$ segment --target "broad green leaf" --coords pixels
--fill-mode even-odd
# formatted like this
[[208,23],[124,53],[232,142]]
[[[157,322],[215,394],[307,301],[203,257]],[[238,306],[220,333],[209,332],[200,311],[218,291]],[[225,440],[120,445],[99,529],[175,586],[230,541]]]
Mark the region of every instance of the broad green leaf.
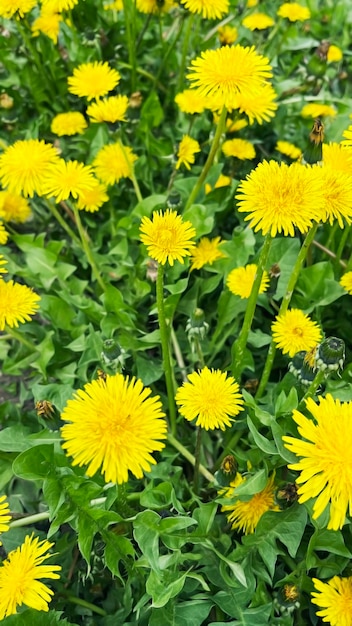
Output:
[[172,598],[178,595],[182,590],[184,586],[187,574],[186,572],[184,573],[167,571],[160,573],[152,570],[146,582],[146,591],[152,598],[152,606],[156,608],[162,608]]
[[158,572],[160,571],[159,558],[159,544],[160,524],[161,518],[156,512],[147,510],[138,514],[134,522],[134,537],[138,544],[142,552],[147,559],[149,564],[152,569]]
[[275,444],[259,433],[254,424],[249,416],[247,416],[247,421],[249,429],[257,446],[264,452],[267,454],[272,455],[278,454],[278,452]]

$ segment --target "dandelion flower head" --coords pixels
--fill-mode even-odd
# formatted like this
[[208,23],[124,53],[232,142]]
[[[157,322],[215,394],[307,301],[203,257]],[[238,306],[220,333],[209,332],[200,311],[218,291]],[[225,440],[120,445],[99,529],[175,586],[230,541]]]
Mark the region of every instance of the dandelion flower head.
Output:
[[337,530],[342,528],[347,514],[352,515],[351,485],[352,475],[352,461],[350,452],[352,443],[352,402],[342,402],[327,394],[325,398],[320,397],[318,405],[311,397],[306,400],[306,408],[314,419],[308,418],[297,410],[293,410],[293,418],[298,426],[298,432],[301,438],[283,436],[285,447],[296,455],[299,459],[297,463],[290,464],[288,468],[301,473],[295,481],[299,485],[298,494],[300,503],[316,498],[313,508],[313,519],[317,519],[325,510],[330,505],[328,529]]
[[87,109],[87,114],[93,123],[106,122],[115,123],[119,121],[126,121],[126,114],[129,103],[128,97],[124,95],[118,95],[116,96],[111,96],[95,102],[89,105]]
[[272,76],[271,67],[267,58],[257,53],[254,47],[244,47],[238,44],[234,46],[223,46],[215,50],[202,51],[201,56],[192,61],[187,78],[192,82],[192,86],[198,88],[201,94],[208,96],[216,96],[219,109],[231,103],[234,94],[248,92],[255,94],[265,80]]
[[86,384],[83,390],[77,391],[74,398],[68,401],[61,417],[66,423],[61,430],[64,451],[73,459],[73,465],[87,466],[86,472],[89,477],[100,471],[106,481],[120,484],[128,482],[129,472],[139,479],[157,462],[150,453],[162,450],[165,445],[162,440],[166,439],[167,426],[159,396],[150,397],[152,391],[143,385],[141,381],[134,378],[130,379],[120,374],[112,376],[107,376],[106,380],[98,379]]
[[6,244],[8,240],[9,234],[6,230],[2,222],[0,220],[0,244],[2,245]]
[[114,89],[119,82],[120,78],[119,72],[111,68],[107,62],[97,61],[86,63],[80,65],[73,70],[73,75],[68,78],[68,88],[71,93],[80,97],[85,97],[90,100],[104,96],[110,91]]
[[341,278],[339,282],[340,285],[351,295],[352,295],[352,271],[349,271],[344,274]]
[[229,0],[181,0],[182,4],[193,14],[199,14],[205,19],[220,19],[229,13]]
[[178,159],[176,165],[176,169],[179,169],[183,164],[189,170],[191,169],[191,165],[195,162],[195,154],[201,151],[199,143],[188,135],[184,135],[179,145],[177,155]]
[[205,187],[205,191],[207,195],[209,193],[214,189],[212,188],[217,189],[223,187],[230,186],[232,182],[232,178],[228,176],[221,173],[215,183],[214,187],[213,187],[208,183],[206,183]]
[[167,13],[171,11],[176,5],[174,0],[163,0],[161,3],[160,0],[137,0],[136,3],[137,9],[141,12],[145,14],[154,14]]
[[13,222],[22,223],[26,222],[31,215],[31,209],[27,199],[17,194],[7,191],[0,191],[0,215],[1,219],[7,222]]
[[283,354],[287,354],[292,358],[297,352],[304,351],[308,352],[313,348],[321,341],[322,335],[318,324],[310,319],[308,315],[304,314],[301,310],[294,308],[289,310],[285,313],[277,316],[274,321],[271,328],[273,336],[273,340],[278,348],[282,350]]
[[352,577],[343,578],[338,576],[335,576],[326,583],[314,578],[312,580],[314,584],[315,590],[312,594],[312,603],[316,605],[321,609],[315,613],[321,618],[323,622],[327,622],[332,626],[351,626],[352,583]]
[[305,21],[311,18],[310,10],[296,2],[286,2],[281,5],[277,12],[278,16],[285,18],[292,22],[301,21]]
[[60,30],[60,24],[62,20],[62,16],[61,13],[53,11],[51,8],[46,8],[43,6],[39,16],[35,19],[31,27],[32,32],[34,37],[40,36],[40,33],[44,34],[50,38],[55,44],[57,43]]
[[294,160],[298,159],[300,158],[302,154],[302,150],[301,149],[290,142],[281,140],[279,140],[276,145],[275,148],[277,151]]
[[[236,488],[239,484],[237,480],[231,482],[226,494],[226,497],[233,499],[235,498],[234,502],[228,505],[223,505],[220,511],[229,512],[227,518],[233,530],[242,532],[246,535],[253,534],[263,514],[271,510],[276,511],[280,510],[275,501],[275,489],[274,485],[275,475],[273,474],[269,479],[264,489],[253,496],[247,501],[240,500],[239,496],[236,498]],[[243,478],[242,482],[246,481]]]
[[[9,529],[9,523],[11,520],[10,508],[5,495],[4,495],[0,497],[0,534],[7,532]],[[0,543],[0,547],[2,545],[1,541]]]
[[333,44],[332,43],[329,47],[327,54],[327,62],[331,63],[332,62],[338,62],[342,60],[343,56],[342,50],[337,46]]
[[46,540],[40,541],[32,536],[26,536],[23,544],[16,549],[10,552],[0,568],[0,620],[17,613],[17,607],[24,605],[39,611],[49,611],[48,603],[52,600],[53,591],[39,579],[45,578],[58,579],[61,567],[57,565],[43,565],[43,562],[51,556],[47,551],[54,545]]
[[68,11],[74,8],[74,6],[78,4],[79,0],[42,0],[43,8],[49,10],[60,13],[66,11]]
[[206,366],[202,370],[188,374],[188,380],[177,390],[176,397],[176,402],[179,407],[179,411],[182,416],[189,421],[196,420],[195,425],[208,430],[219,428],[224,431],[226,427],[230,427],[233,420],[243,409],[243,400],[242,396],[239,392],[239,385],[232,376],[227,376],[226,372],[219,370],[209,370]]
[[58,113],[53,119],[51,123],[51,131],[58,136],[71,136],[77,134],[82,134],[87,127],[87,123],[82,113],[74,111],[76,112]]
[[184,258],[191,255],[195,246],[193,239],[196,235],[196,232],[190,221],[183,221],[182,217],[175,211],[168,209],[164,212],[154,212],[151,219],[147,217],[142,218],[140,229],[141,234],[140,239],[147,247],[149,256],[164,266],[167,261],[172,267],[176,260],[184,264]]
[[182,92],[178,93],[175,97],[175,101],[181,111],[187,114],[199,114],[203,112],[206,108],[207,98],[203,95],[196,89],[187,89]]
[[39,307],[38,303],[41,298],[25,285],[18,284],[11,280],[6,282],[0,279],[0,330],[4,330],[6,324],[10,327],[18,327],[19,323],[23,323],[30,320],[32,315],[34,315]]
[[322,179],[323,199],[322,209],[325,213],[321,220],[325,222],[327,221],[332,225],[336,219],[340,228],[345,228],[344,220],[347,224],[351,224],[352,218],[352,179],[351,174],[339,170],[333,166],[329,166],[324,163],[322,167],[317,166]]
[[10,19],[17,14],[21,19],[34,8],[37,4],[37,0],[2,0],[0,7],[0,17]]
[[268,232],[274,237],[278,233],[294,236],[296,227],[301,233],[306,233],[311,226],[314,220],[320,221],[324,215],[322,208],[323,198],[323,191],[321,187],[321,177],[317,168],[307,167],[297,163],[289,164],[263,161],[241,182],[237,189],[238,211],[250,214],[245,217],[245,221],[250,220],[250,225],[257,233],[260,229],[265,236]]
[[301,111],[302,117],[309,118],[317,118],[329,116],[333,117],[336,116],[336,110],[333,106],[324,104],[314,103],[309,103],[304,106]]
[[[6,269],[7,261],[3,256],[4,255],[0,254],[0,274],[7,273],[8,270]],[[3,276],[0,276],[0,280],[2,277]],[[1,503],[1,498],[0,501]]]
[[93,162],[93,166],[97,177],[104,183],[108,185],[112,185],[118,182],[122,178],[129,178],[133,173],[133,165],[137,158],[130,147],[124,145],[119,141],[115,143],[103,146],[97,154]]
[[95,181],[92,168],[77,161],[67,161],[61,159],[56,163],[48,168],[46,179],[43,185],[43,193],[49,197],[54,197],[57,203],[67,199],[71,196],[76,198],[94,186]]
[[35,193],[42,195],[42,185],[46,175],[47,169],[50,165],[57,162],[59,158],[57,149],[41,140],[33,139],[16,141],[13,145],[9,146],[0,157],[0,181],[8,190],[17,194],[22,194],[26,197],[33,197]]
[[220,258],[224,258],[226,256],[219,248],[222,242],[220,237],[216,237],[210,240],[209,238],[203,237],[199,242],[196,247],[192,253],[191,260],[192,261],[191,270],[197,269],[201,269],[206,264],[212,265],[214,261]]
[[260,12],[255,12],[242,20],[242,25],[252,31],[257,30],[264,30],[271,27],[275,24],[274,20],[268,15],[264,13]]
[[241,160],[251,159],[255,159],[255,151],[254,147],[252,143],[246,140],[238,138],[227,140],[222,144],[222,151],[226,157],[235,157]]
[[[338,143],[332,142],[328,144],[323,143],[322,150],[323,148],[323,162],[324,166],[328,166],[337,170],[345,172],[350,175],[352,174],[352,142],[348,145],[346,141],[346,146],[344,142]],[[352,132],[351,134],[351,140],[352,138]]]
[[[234,295],[238,295],[243,299],[249,298],[252,290],[257,270],[257,264],[249,264],[249,265],[233,269],[228,275],[226,283],[229,289]],[[269,285],[269,277],[268,272],[264,271],[260,285],[259,294],[265,293]]]
[[107,190],[106,186],[98,181],[94,181],[94,186],[80,193],[77,202],[77,208],[92,213],[98,211],[103,204],[109,200],[109,197],[106,192]]
[[228,24],[219,27],[217,30],[219,41],[221,45],[231,45],[235,42],[238,37],[238,32],[237,28]]
[[277,95],[275,91],[270,83],[264,83],[257,89],[256,94],[250,92],[243,92],[236,94],[234,94],[232,100],[229,99],[229,110],[234,109],[239,111],[239,113],[246,115],[251,125],[256,122],[260,124],[264,122],[269,122],[271,118],[275,116],[278,106],[276,101]]

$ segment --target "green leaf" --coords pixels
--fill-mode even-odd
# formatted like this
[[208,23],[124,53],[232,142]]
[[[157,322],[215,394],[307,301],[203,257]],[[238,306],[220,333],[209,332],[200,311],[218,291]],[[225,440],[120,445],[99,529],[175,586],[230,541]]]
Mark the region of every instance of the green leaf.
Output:
[[270,510],[262,516],[258,523],[256,530],[256,538],[261,541],[265,548],[265,542],[270,541],[271,538],[279,539],[288,551],[291,557],[295,557],[304,532],[307,520],[307,513],[305,508],[298,504],[295,505],[284,511],[275,512]]
[[35,446],[23,452],[14,460],[13,469],[15,475],[26,480],[44,479],[54,472],[53,458],[54,452],[54,446],[44,444]]
[[213,605],[212,601],[208,599],[196,599],[176,604],[171,603],[160,609],[153,608],[151,612],[151,617],[149,621],[149,626],[202,626],[206,619]]
[[159,515],[153,511],[149,511],[148,510],[137,514],[134,524],[134,537],[138,544],[143,554],[146,558],[151,568],[160,573],[159,556],[159,545],[160,523],[161,519]]
[[292,387],[287,397],[283,390],[279,395],[276,401],[275,406],[275,415],[278,416],[288,413],[292,413],[293,410],[297,408],[298,404],[298,397],[296,388]]
[[172,598],[178,595],[182,590],[184,586],[187,574],[186,572],[182,574],[179,572],[173,572],[169,571],[163,572],[157,572],[152,570],[146,582],[146,591],[152,598],[152,606],[156,608],[162,608]]
[[324,551],[351,559],[352,555],[345,544],[343,535],[340,531],[336,531],[324,529],[316,530],[311,538],[309,543],[308,552],[315,551]]
[[265,469],[261,469],[255,474],[249,478],[248,478],[237,487],[236,488],[236,496],[252,496],[261,491],[265,488],[267,481],[267,472]]
[[273,442],[269,440],[259,433],[249,416],[247,416],[247,423],[250,431],[256,444],[261,450],[267,454],[272,455],[278,454],[276,446]]
[[0,450],[4,452],[15,452],[27,450],[31,445],[28,440],[28,436],[30,433],[30,429],[22,425],[18,424],[18,425],[6,428],[0,432]]
[[18,614],[9,616],[2,621],[7,626],[77,626],[66,619],[61,619],[62,612],[53,611],[45,612],[32,609],[28,609]]
[[119,568],[120,561],[126,562],[129,557],[134,557],[135,551],[129,539],[126,537],[112,533],[104,533],[103,538],[105,542],[104,559],[106,567],[111,571],[113,575],[119,578],[123,583],[124,581]]

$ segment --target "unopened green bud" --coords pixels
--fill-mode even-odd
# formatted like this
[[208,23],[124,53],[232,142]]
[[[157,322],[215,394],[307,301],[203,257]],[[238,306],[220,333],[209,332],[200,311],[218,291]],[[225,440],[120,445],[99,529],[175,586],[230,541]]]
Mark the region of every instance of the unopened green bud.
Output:
[[345,357],[345,344],[342,339],[334,337],[328,337],[320,344],[317,350],[316,361],[317,367],[322,371],[337,371],[343,368]]

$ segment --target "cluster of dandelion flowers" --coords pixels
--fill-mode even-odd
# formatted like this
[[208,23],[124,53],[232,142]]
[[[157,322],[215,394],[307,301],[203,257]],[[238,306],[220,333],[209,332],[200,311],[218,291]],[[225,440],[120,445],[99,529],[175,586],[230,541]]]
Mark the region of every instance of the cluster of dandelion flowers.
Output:
[[108,122],[113,123],[120,121],[126,121],[126,114],[129,104],[129,100],[127,96],[123,95],[119,95],[115,96],[111,96],[95,102],[89,105],[87,109],[87,113],[92,123]]
[[130,178],[133,174],[133,166],[138,157],[135,155],[130,147],[124,145],[120,142],[104,146],[97,154],[93,162],[93,166],[97,177],[103,182],[108,185],[112,185],[118,182],[122,178]]
[[37,4],[36,0],[6,0],[1,2],[0,9],[0,16],[7,19],[11,19],[16,13],[21,19],[34,8]]
[[186,420],[191,421],[196,420],[195,424],[207,430],[212,430],[218,428],[224,431],[226,427],[230,427],[233,420],[243,409],[243,400],[242,396],[239,392],[239,385],[232,376],[227,376],[226,372],[219,370],[211,370],[205,367],[202,370],[188,374],[188,380],[177,390],[176,397],[176,402],[179,407],[179,412]]
[[340,285],[351,295],[352,295],[352,271],[349,271],[344,274],[341,278],[339,282]]
[[256,232],[261,230],[263,235],[270,234],[273,238],[279,233],[295,236],[295,227],[302,233],[306,233],[312,225],[314,220],[319,221],[324,217],[323,205],[323,191],[321,187],[321,175],[318,167],[309,167],[296,163],[288,165],[282,162],[270,161],[263,161],[239,184],[237,191],[238,211],[250,214],[245,217],[245,221],[250,220],[250,225]]
[[301,310],[294,308],[285,313],[277,316],[271,327],[274,342],[283,354],[287,354],[292,358],[297,352],[304,351],[309,351],[317,346],[322,339],[322,335],[318,324],[310,319],[308,315],[304,314]]
[[197,269],[201,269],[206,264],[212,265],[215,261],[226,256],[219,248],[219,247],[223,242],[220,237],[216,237],[212,239],[206,238],[208,237],[203,237],[199,242],[194,250],[193,250],[191,258],[191,270]]
[[180,0],[185,7],[189,11],[194,14],[199,14],[205,19],[220,19],[229,13],[229,0]]
[[191,165],[195,163],[195,154],[201,151],[199,143],[188,135],[184,135],[179,145],[177,155],[178,159],[176,165],[176,169],[179,169],[183,164],[189,170],[191,169]]
[[42,187],[43,194],[49,197],[55,197],[55,201],[58,203],[67,199],[71,196],[76,199],[83,193],[94,187],[95,181],[92,168],[77,161],[67,161],[60,159],[59,161],[48,168],[45,180]]
[[52,556],[47,551],[54,545],[46,540],[41,541],[33,536],[26,536],[23,544],[16,549],[10,552],[0,568],[0,620],[17,613],[17,607],[25,605],[36,610],[48,612],[49,608],[48,603],[52,600],[53,592],[41,579],[59,579],[60,565],[43,565],[44,561]]
[[13,280],[7,281],[0,279],[0,329],[2,332],[7,324],[10,327],[18,327],[19,323],[23,323],[31,320],[31,316],[35,314],[39,307],[38,303],[41,298],[27,286],[15,283]]
[[[5,495],[4,495],[0,497],[0,534],[2,534],[8,531],[10,527],[9,528],[9,523],[11,520],[10,508]],[[2,544],[0,540],[0,542],[0,547]]]
[[321,398],[318,405],[311,397],[306,402],[306,407],[313,417],[314,421],[301,413],[297,410],[293,411],[293,419],[298,425],[298,431],[302,439],[288,436],[283,437],[285,447],[300,458],[297,463],[290,464],[288,468],[301,473],[295,481],[299,485],[298,494],[300,503],[316,498],[313,508],[313,519],[317,519],[325,510],[330,502],[330,511],[328,529],[337,530],[343,528],[347,511],[352,515],[351,483],[352,469],[351,449],[352,441],[352,402],[342,402],[327,394],[325,398]]
[[0,191],[0,218],[6,222],[13,221],[11,222],[23,223],[27,221],[31,215],[31,209],[27,199],[18,194],[7,191]]
[[151,219],[147,217],[142,218],[140,229],[141,234],[140,239],[147,247],[149,256],[164,266],[167,262],[172,266],[176,260],[184,264],[184,258],[191,255],[195,246],[193,239],[196,235],[196,232],[190,221],[183,221],[182,217],[170,209],[168,209],[164,212],[154,212]]
[[275,475],[273,474],[268,480],[264,489],[253,496],[247,501],[240,500],[240,497],[236,498],[236,488],[240,482],[236,479],[230,483],[230,487],[227,491],[226,496],[232,499],[235,498],[234,502],[228,505],[223,505],[220,511],[229,512],[227,518],[233,530],[240,531],[246,534],[253,534],[258,524],[264,513],[268,511],[278,511],[279,509],[276,503],[275,496],[275,489],[274,485]]
[[45,179],[48,167],[59,160],[57,149],[50,144],[46,144],[43,140],[30,139],[16,141],[13,145],[9,146],[0,157],[0,180],[2,184],[7,190],[17,194],[22,194],[26,197],[33,197],[35,193],[41,196],[43,182]]
[[51,130],[55,135],[60,136],[72,136],[76,134],[82,134],[87,127],[87,123],[83,115],[79,112],[68,112],[66,113],[60,113],[56,115],[53,119],[51,123]]
[[[230,291],[235,295],[239,296],[243,299],[249,298],[251,294],[257,271],[257,264],[249,264],[249,265],[233,269],[228,275],[226,283]],[[259,290],[259,294],[265,293],[269,285],[270,280],[267,271],[264,270]]]
[[343,577],[335,576],[326,583],[314,578],[312,579],[316,591],[312,592],[312,603],[316,605],[321,609],[315,613],[321,618],[323,622],[328,622],[333,626],[351,626],[352,586],[352,577]]
[[120,78],[119,72],[109,66],[108,62],[97,61],[82,64],[75,68],[72,76],[68,78],[68,88],[71,93],[80,97],[86,97],[89,101],[104,96],[110,91],[114,89],[119,82]]
[[73,458],[73,465],[87,466],[86,472],[88,476],[93,476],[99,469],[106,481],[121,484],[128,481],[128,471],[138,478],[142,478],[144,473],[150,471],[151,465],[157,463],[150,453],[162,450],[165,445],[162,440],[166,439],[167,426],[159,396],[149,397],[152,391],[143,385],[141,381],[134,378],[130,379],[120,374],[112,376],[108,375],[105,380],[99,379],[86,384],[83,390],[79,390],[73,399],[69,400],[61,416],[64,422],[69,422],[62,427],[63,448],[69,456]]
[[264,81],[272,76],[271,67],[267,58],[257,53],[254,47],[243,47],[239,44],[234,46],[224,46],[215,50],[207,50],[202,52],[201,56],[192,61],[187,78],[192,82],[192,86],[199,89],[200,93],[206,96],[216,96],[219,108],[227,106],[237,92],[248,92],[255,93],[262,85]]

